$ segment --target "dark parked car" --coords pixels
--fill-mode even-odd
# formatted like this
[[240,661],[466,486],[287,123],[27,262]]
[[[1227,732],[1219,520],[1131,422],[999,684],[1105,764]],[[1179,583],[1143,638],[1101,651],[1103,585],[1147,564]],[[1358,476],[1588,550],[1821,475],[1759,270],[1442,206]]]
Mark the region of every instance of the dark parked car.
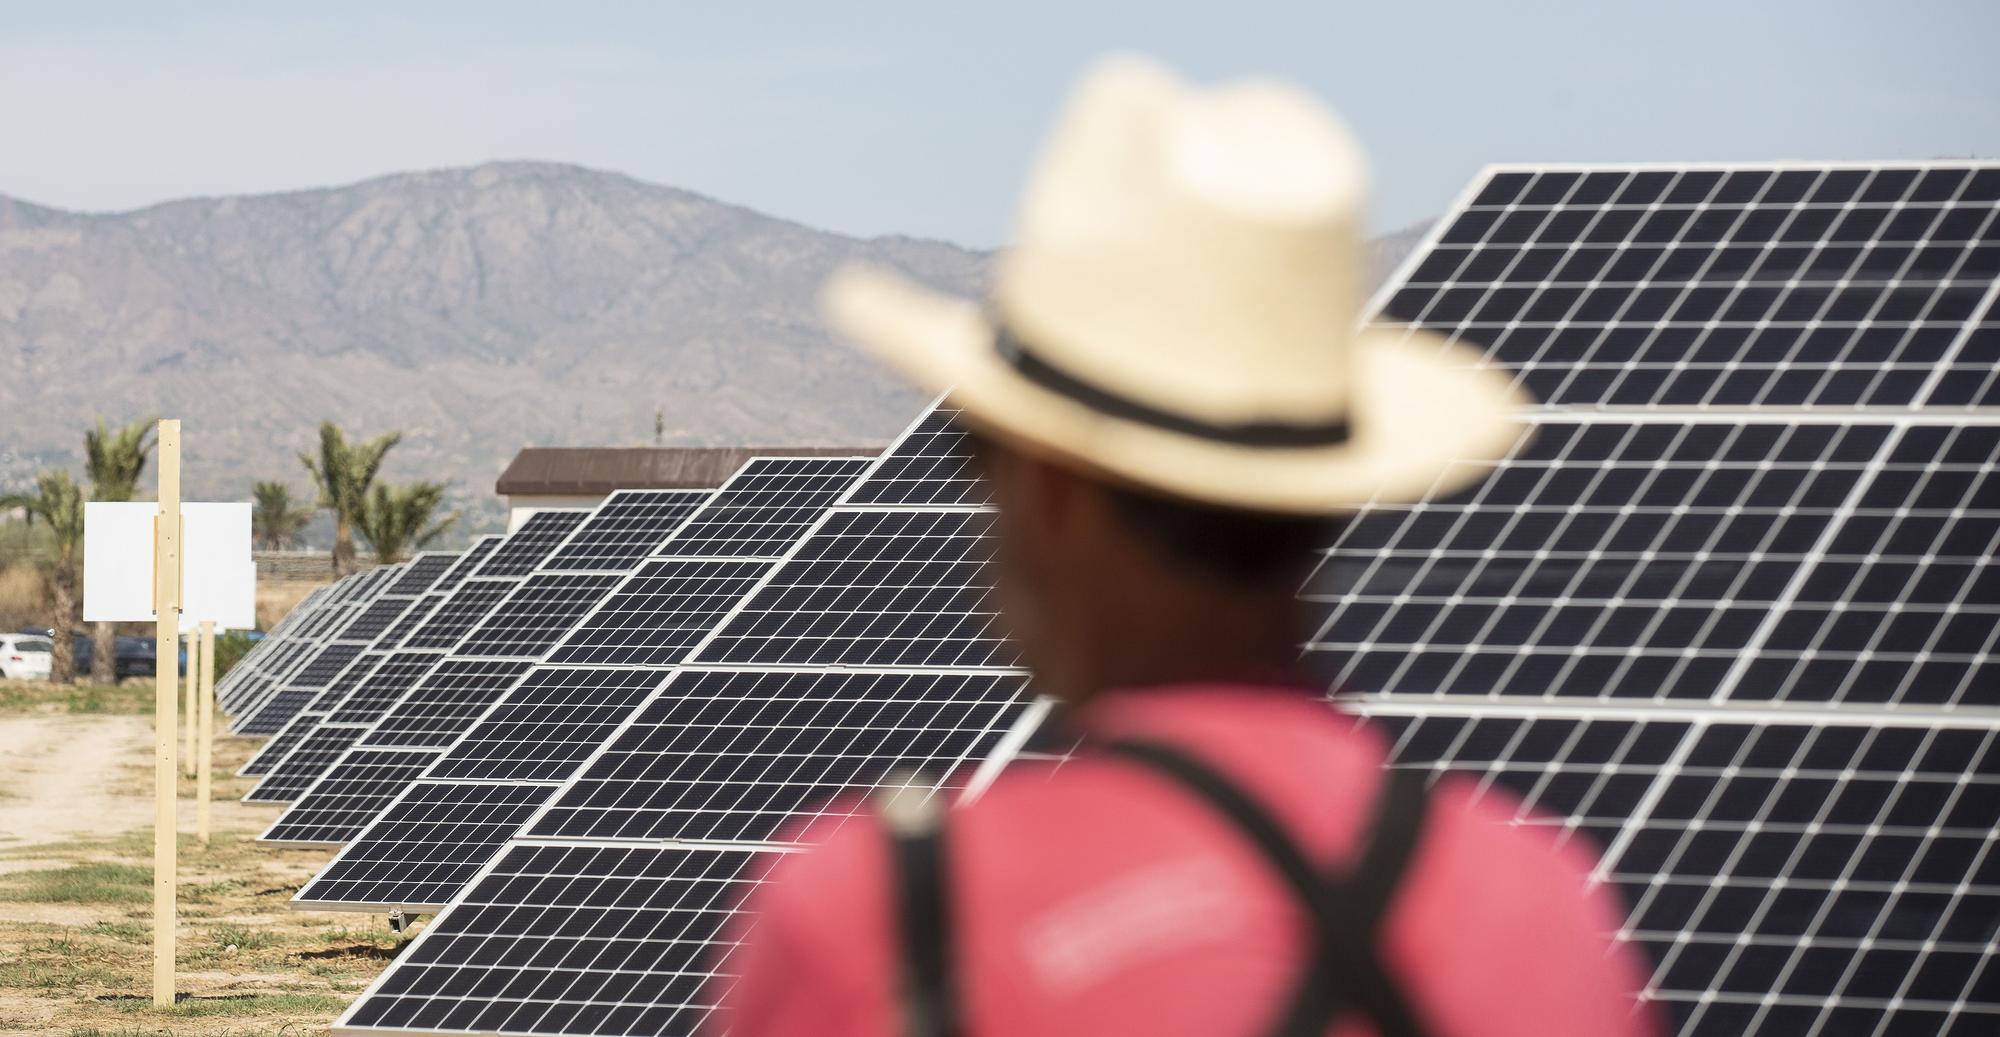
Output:
[[[149,677],[155,674],[155,638],[119,635],[117,639],[116,677],[121,680],[130,677]],[[87,631],[76,631],[73,635],[73,658],[77,674],[87,674],[94,656],[94,644]],[[53,631],[49,628],[23,628],[20,632],[52,637]],[[177,672],[183,676],[186,671],[186,652],[184,648],[179,653]]]

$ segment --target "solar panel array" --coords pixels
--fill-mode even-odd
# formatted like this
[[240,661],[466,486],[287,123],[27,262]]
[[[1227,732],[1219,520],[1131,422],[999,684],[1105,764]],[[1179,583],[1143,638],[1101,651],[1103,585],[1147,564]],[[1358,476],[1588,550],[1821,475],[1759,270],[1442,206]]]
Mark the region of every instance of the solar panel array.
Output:
[[1988,967],[2000,919],[2000,876],[1993,872],[2000,609],[2000,416],[1995,413],[2000,170],[1989,163],[1891,166],[1496,169],[1484,175],[1383,294],[1389,316],[1474,342],[1543,400],[1517,453],[1475,488],[1448,499],[1366,509],[1333,547],[1305,590],[1323,620],[1307,651],[1337,675],[1336,687],[1393,739],[1395,765],[1467,772],[1541,810],[1518,819],[1587,834],[1605,851],[1599,877],[1619,885],[1631,908],[1619,935],[1644,947],[1655,964],[1644,994],[1669,1006],[1679,1033],[1981,1032],[2000,1023],[2000,973]]
[[[871,476],[853,488],[849,500],[896,498],[944,507],[951,535],[898,537],[854,531],[931,513],[845,503],[818,520],[773,572],[622,727],[549,796],[520,834],[502,845],[482,877],[464,886],[459,906],[448,909],[341,1025],[365,1033],[482,1016],[507,1033],[625,1032],[598,1027],[643,1026],[683,1033],[704,1015],[708,945],[735,898],[703,902],[702,894],[726,893],[735,873],[788,846],[793,824],[814,815],[834,824],[855,801],[832,799],[838,791],[894,781],[948,794],[982,778],[980,767],[1027,713],[1024,675],[992,663],[980,562],[966,556],[965,524],[982,519],[975,506],[951,502],[945,485],[878,487]],[[792,639],[761,638],[743,657],[713,662],[719,644],[754,645],[731,630],[755,628],[781,612],[773,600],[834,572],[815,604],[861,634],[830,641],[810,668],[786,665]],[[385,861],[443,856],[399,841],[432,800],[426,794],[390,822],[375,854]],[[940,462],[920,452],[939,435],[913,435],[875,466],[908,484],[911,471]],[[660,878],[693,858],[727,864],[698,890]],[[967,615],[983,617],[916,632],[906,622],[950,599]],[[593,932],[554,924],[575,906],[562,899],[588,887]],[[522,860],[558,862],[571,869],[535,883],[507,882]],[[475,1007],[460,991],[492,991],[513,970],[512,992]],[[508,949],[540,945],[539,960],[520,972]],[[473,906],[494,897],[504,884],[507,921]],[[629,939],[647,924],[673,926],[675,939]],[[635,919],[625,907],[643,899],[653,905]],[[906,650],[893,666],[881,644]],[[681,537],[702,526],[699,513]]]
[[[672,532],[670,521],[707,493],[688,491],[629,491],[614,495],[595,511],[563,511],[544,521],[535,515],[512,536],[484,538],[451,567],[431,566],[442,573],[401,622],[384,630],[372,646],[380,652],[398,650],[345,696],[324,695],[313,705],[326,715],[301,714],[296,723],[322,728],[317,745],[340,744],[353,752],[297,754],[274,765],[273,777],[245,798],[293,804],[265,833],[265,841],[338,845],[352,838],[380,807],[394,798],[450,738],[505,690],[522,671],[521,660],[483,664],[465,658],[479,653],[459,651],[467,633],[490,617],[518,636],[524,627],[548,621],[529,604],[511,605],[530,582],[514,577],[468,579],[490,563],[510,572],[526,566],[531,574],[561,551],[574,559],[583,550],[600,565],[628,566],[637,562],[623,555],[648,535],[656,542]],[[613,576],[561,577],[606,582]],[[415,754],[399,759],[384,754],[398,752]]]
[[[1302,593],[1321,619],[1305,653],[1393,745],[1392,766],[1461,774],[1521,799],[1519,822],[1593,840],[1631,909],[1619,933],[1655,962],[1644,995],[1670,1007],[1678,1033],[1982,1032],[2000,1021],[2000,888],[1991,847],[2000,822],[1999,699],[2000,373],[2000,167],[1986,162],[1892,165],[1499,168],[1484,173],[1377,298],[1383,316],[1471,341],[1541,398],[1513,456],[1456,496],[1367,508],[1344,528]],[[929,765],[928,788],[977,789],[1029,738],[1039,718],[996,619],[982,562],[989,517],[948,412],[936,411],[875,463],[754,483],[751,469],[706,505],[620,493],[593,514],[546,520],[535,548],[500,545],[444,574],[470,593],[410,604],[368,647],[493,668],[466,694],[436,674],[394,698],[319,777],[286,837],[352,844],[301,893],[305,906],[447,908],[336,1025],[341,1032],[691,1033],[729,980],[724,926],[802,818],[853,804],[830,793]],[[374,629],[363,587],[346,587],[296,619],[321,652],[335,628]],[[320,652],[269,647],[238,694],[279,694]],[[310,762],[341,737],[326,687],[284,757]],[[840,505],[782,499],[806,477],[847,486]]]
[[[301,904],[361,909],[388,907],[422,910],[439,908],[523,825],[529,814],[665,682],[673,667],[772,567],[773,556],[790,546],[774,539],[778,530],[802,530],[829,507],[866,465],[865,461],[818,458],[754,460],[640,558],[620,551],[618,564],[629,569],[597,594],[593,609],[547,649],[541,665],[527,673],[414,784],[304,889],[297,898]],[[643,501],[612,499],[599,512],[609,524],[643,509]],[[555,552],[556,563],[575,568],[579,557],[605,557],[599,546],[580,552],[571,545]],[[551,627],[532,618],[544,609],[526,604],[508,626]],[[494,640],[474,632],[459,649],[464,655],[481,655]],[[578,574],[542,572],[533,581],[576,581]],[[766,556],[731,556],[731,551],[764,551]]]

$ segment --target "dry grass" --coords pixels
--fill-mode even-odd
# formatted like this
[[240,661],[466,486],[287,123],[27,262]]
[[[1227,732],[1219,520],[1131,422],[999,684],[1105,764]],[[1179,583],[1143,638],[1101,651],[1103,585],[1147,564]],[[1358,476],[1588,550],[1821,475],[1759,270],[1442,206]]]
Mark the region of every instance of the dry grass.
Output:
[[[142,830],[113,838],[19,845],[0,850],[0,1033],[206,1037],[325,1034],[337,1014],[397,953],[411,934],[391,934],[379,917],[292,911],[287,900],[326,860],[325,852],[268,848],[253,841],[270,812],[234,805],[252,781],[230,776],[258,743],[251,739],[225,738],[217,742],[217,831],[209,847],[185,835],[181,838],[177,944],[178,1004],[156,1009],[150,1000],[150,833]],[[135,781],[127,794],[145,798],[148,784]]]
[[154,707],[155,687],[151,678],[133,678],[116,685],[81,684],[57,685],[44,681],[22,681],[0,680],[0,716],[26,714],[150,714]]
[[17,560],[9,564],[0,564],[0,630],[13,631],[24,627],[46,625],[49,607],[45,582],[38,568],[28,560]]
[[325,580],[290,580],[274,581],[260,578],[257,590],[257,620],[261,629],[268,630],[287,615],[311,592],[329,581]]

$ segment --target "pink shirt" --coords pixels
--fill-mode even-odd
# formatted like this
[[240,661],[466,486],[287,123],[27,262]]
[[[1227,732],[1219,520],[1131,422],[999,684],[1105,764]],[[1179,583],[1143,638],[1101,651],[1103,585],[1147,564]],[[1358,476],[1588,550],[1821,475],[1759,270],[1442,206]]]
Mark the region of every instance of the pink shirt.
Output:
[[[1298,979],[1309,924],[1297,902],[1244,837],[1184,789],[1129,761],[1085,757],[1054,770],[1033,763],[1012,765],[982,798],[948,817],[948,884],[964,1020],[968,1034],[1261,1035],[1272,1026]],[[1495,790],[1478,797],[1470,781],[1449,779],[1436,786],[1422,835],[1384,925],[1380,954],[1425,1028],[1440,1037],[1656,1034],[1662,1030],[1658,1013],[1634,1000],[1644,975],[1639,954],[1609,938],[1623,916],[1613,889],[1587,885],[1592,855],[1574,840],[1560,846],[1549,828],[1514,824],[1519,802]],[[751,901],[755,922],[731,965],[741,976],[723,995],[722,1023],[733,1037],[878,1035],[898,1032],[899,942],[888,884],[886,842],[878,822],[864,817],[845,822],[813,852],[785,856]],[[1079,723],[1097,737],[1141,737],[1168,742],[1219,770],[1258,801],[1327,872],[1351,862],[1374,810],[1385,752],[1380,736],[1308,695],[1278,689],[1188,686],[1105,695],[1080,712]],[[1373,1032],[1350,1016],[1331,1031],[1345,1037]]]

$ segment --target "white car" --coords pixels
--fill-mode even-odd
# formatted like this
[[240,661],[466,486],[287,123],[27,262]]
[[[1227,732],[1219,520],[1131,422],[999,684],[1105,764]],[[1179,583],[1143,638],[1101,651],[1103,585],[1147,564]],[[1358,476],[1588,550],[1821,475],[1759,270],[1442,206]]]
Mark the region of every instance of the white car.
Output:
[[46,680],[50,674],[52,659],[52,642],[42,635],[15,633],[0,633],[0,678],[15,680]]

